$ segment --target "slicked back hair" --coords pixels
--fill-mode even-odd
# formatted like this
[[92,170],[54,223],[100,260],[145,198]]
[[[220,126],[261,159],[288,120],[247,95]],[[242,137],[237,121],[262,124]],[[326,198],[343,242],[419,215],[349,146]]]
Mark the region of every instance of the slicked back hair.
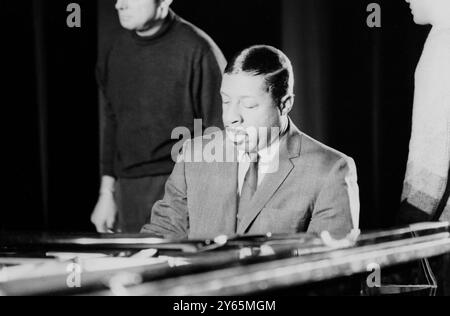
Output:
[[279,50],[273,47],[265,45],[257,45],[245,49],[237,54],[233,58],[228,64],[225,70],[225,74],[239,74],[243,73],[255,76],[262,76],[266,83],[267,92],[271,93],[273,100],[279,105],[282,99],[287,95],[292,95],[294,87],[294,76],[291,62],[285,54]]

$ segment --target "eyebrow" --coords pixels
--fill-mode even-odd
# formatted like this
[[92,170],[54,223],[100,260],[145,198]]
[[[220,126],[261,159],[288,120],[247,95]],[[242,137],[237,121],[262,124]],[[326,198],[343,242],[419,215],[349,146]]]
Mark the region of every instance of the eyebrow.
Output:
[[[250,95],[244,95],[239,97],[240,99],[251,98],[256,98],[256,96]],[[225,96],[228,97],[230,97],[228,94],[222,91],[220,93]]]

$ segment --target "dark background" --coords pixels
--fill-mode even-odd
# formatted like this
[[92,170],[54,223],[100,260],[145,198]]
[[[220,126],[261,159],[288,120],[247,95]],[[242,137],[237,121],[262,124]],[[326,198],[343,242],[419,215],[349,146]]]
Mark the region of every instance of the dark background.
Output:
[[[296,74],[296,107],[292,115],[295,122],[303,131],[354,158],[358,167],[361,196],[361,225],[365,230],[393,226],[398,209],[407,157],[411,122],[414,79],[414,72],[429,28],[414,26],[407,4],[402,0],[379,0],[382,10],[382,29],[370,29],[366,24],[368,0],[337,1],[329,0],[188,0],[175,0],[173,8],[180,15],[209,33],[229,58],[240,49],[255,44],[269,44],[282,48],[293,61]],[[24,0],[0,2],[2,81],[1,88],[2,120],[1,124],[3,177],[1,195],[0,230],[92,231],[88,218],[96,202],[99,183],[99,167],[100,120],[98,94],[94,72],[96,62],[110,45],[119,27],[114,10],[114,0],[81,0],[75,1]],[[66,6],[72,2],[80,3],[82,10],[82,28],[66,27]]]

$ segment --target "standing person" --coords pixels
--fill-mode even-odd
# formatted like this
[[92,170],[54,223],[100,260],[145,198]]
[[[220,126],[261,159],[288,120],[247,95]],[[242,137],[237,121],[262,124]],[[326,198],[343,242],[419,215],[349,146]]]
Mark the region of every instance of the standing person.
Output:
[[449,180],[450,158],[450,0],[405,0],[409,4],[416,23],[422,25],[430,24],[433,26],[426,42],[422,56],[416,71],[412,135],[410,145],[410,151],[402,199],[402,220],[409,222],[436,220],[450,221]]
[[148,218],[152,205],[163,196],[165,183],[174,166],[171,156],[172,147],[178,140],[171,140],[172,130],[177,127],[186,127],[194,131],[194,119],[202,119],[204,128],[212,126],[221,127],[221,98],[219,92],[223,72],[226,62],[220,50],[210,37],[198,28],[179,17],[169,8],[173,0],[118,0],[116,6],[122,27],[127,31],[120,35],[105,59],[105,63],[99,63],[99,82],[106,100],[105,108],[101,165],[102,171],[102,180],[99,199],[91,218],[98,232],[102,233],[115,231],[126,233],[137,233]]

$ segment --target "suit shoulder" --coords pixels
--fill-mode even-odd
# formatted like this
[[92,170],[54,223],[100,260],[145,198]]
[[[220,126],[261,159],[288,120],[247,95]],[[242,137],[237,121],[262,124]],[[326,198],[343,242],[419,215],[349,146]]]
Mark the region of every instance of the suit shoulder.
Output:
[[324,144],[305,134],[302,134],[302,143],[301,156],[309,160],[318,167],[327,173],[333,168],[337,165],[341,165],[343,167],[353,168],[355,164],[352,158],[343,153]]
[[331,161],[337,161],[341,159],[345,159],[349,157],[343,153],[324,144],[305,134],[303,134],[302,141],[302,154],[313,154],[322,156],[327,158]]

